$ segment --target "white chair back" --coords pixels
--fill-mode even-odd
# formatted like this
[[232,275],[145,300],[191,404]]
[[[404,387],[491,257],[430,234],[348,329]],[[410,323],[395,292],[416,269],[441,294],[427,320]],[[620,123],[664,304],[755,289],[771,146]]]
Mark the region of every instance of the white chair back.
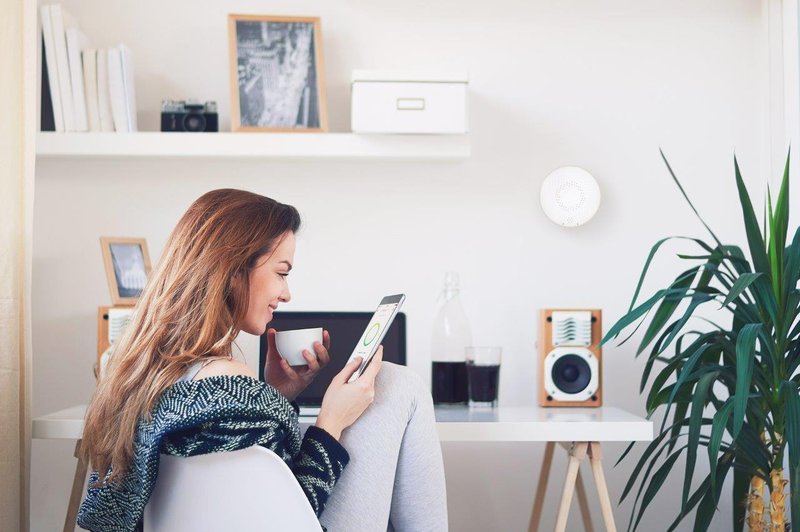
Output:
[[321,527],[309,502],[289,467],[273,452],[261,446],[255,446],[241,450],[200,455],[187,458],[161,455],[158,478],[153,492],[145,509],[144,532],[195,532],[233,530],[240,532],[269,532],[273,531],[320,532]]

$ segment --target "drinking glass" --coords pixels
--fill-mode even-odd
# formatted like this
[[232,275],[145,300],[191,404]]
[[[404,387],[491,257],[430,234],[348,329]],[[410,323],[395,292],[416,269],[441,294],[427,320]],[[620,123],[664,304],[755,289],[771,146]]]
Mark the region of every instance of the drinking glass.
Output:
[[502,347],[496,346],[470,346],[465,348],[465,355],[467,367],[469,406],[492,407],[497,406],[499,382],[499,370],[501,361]]

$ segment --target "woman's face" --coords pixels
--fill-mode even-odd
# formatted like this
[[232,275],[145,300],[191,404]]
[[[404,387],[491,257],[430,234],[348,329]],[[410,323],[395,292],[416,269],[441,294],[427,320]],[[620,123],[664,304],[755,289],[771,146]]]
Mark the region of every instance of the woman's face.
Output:
[[265,332],[275,310],[280,302],[288,302],[291,298],[287,277],[292,267],[295,249],[295,235],[291,232],[287,232],[281,238],[277,247],[272,254],[268,254],[259,258],[254,268],[249,271],[249,302],[247,311],[240,329],[250,334],[261,335]]

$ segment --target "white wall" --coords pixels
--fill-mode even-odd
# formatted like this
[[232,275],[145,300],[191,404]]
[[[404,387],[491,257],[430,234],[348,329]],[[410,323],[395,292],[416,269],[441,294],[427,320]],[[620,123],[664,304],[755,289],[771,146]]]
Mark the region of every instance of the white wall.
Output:
[[[662,146],[701,213],[722,239],[744,243],[732,172],[734,150],[759,199],[769,163],[767,30],[761,3],[751,0],[683,1],[621,0],[519,1],[356,1],[123,2],[63,0],[99,47],[124,42],[134,50],[140,128],[156,130],[160,99],[194,97],[219,101],[224,128],[229,122],[227,13],[321,15],[331,130],[349,129],[349,74],[353,68],[423,68],[470,71],[472,158],[462,163],[102,161],[40,162],[37,169],[34,256],[34,416],[87,401],[92,391],[96,306],[109,303],[98,240],[101,235],[146,236],[155,261],[175,221],[197,196],[216,187],[241,187],[296,205],[304,217],[291,284],[294,298],[287,310],[370,310],[380,294],[401,290],[407,294],[409,366],[428,378],[430,325],[444,270],[461,272],[463,297],[476,343],[505,346],[499,401],[506,405],[533,404],[536,390],[536,315],[540,307],[600,307],[608,328],[626,309],[649,247],[662,236],[682,234],[706,236],[665,171],[657,150]],[[451,529],[463,531],[526,529],[543,445],[509,444],[444,444]],[[538,188],[548,172],[561,165],[580,165],[596,175],[604,195],[597,217],[584,228],[567,230],[549,223],[538,208]],[[53,530],[63,522],[73,464],[71,442],[34,441],[32,481],[32,530]],[[627,345],[604,350],[605,404],[644,413],[637,387],[642,366]],[[660,530],[678,512],[680,477],[674,474],[644,518],[642,530]],[[624,445],[607,445],[606,474],[615,503],[634,463],[631,458],[612,468]],[[654,290],[679,273],[672,252],[685,247],[667,249],[646,286]],[[731,500],[722,499],[714,530],[731,529]],[[552,527],[560,482],[549,493],[544,526]],[[250,364],[257,364],[257,339],[247,336],[240,344]],[[626,526],[630,508],[628,500],[616,512],[618,526]],[[574,506],[570,529],[577,529],[578,515]],[[566,463],[560,455],[553,474]]]

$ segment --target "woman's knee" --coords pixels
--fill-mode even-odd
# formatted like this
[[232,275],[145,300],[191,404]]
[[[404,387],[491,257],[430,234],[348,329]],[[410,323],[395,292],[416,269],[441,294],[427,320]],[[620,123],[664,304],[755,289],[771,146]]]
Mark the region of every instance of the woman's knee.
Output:
[[376,399],[388,400],[393,403],[407,404],[413,410],[421,402],[431,401],[430,392],[420,376],[407,367],[389,362],[383,362],[376,378]]
[[401,389],[414,392],[418,392],[422,391],[428,394],[428,391],[419,375],[405,366],[389,362],[383,361],[375,383],[379,386],[384,387],[390,386],[396,389]]

